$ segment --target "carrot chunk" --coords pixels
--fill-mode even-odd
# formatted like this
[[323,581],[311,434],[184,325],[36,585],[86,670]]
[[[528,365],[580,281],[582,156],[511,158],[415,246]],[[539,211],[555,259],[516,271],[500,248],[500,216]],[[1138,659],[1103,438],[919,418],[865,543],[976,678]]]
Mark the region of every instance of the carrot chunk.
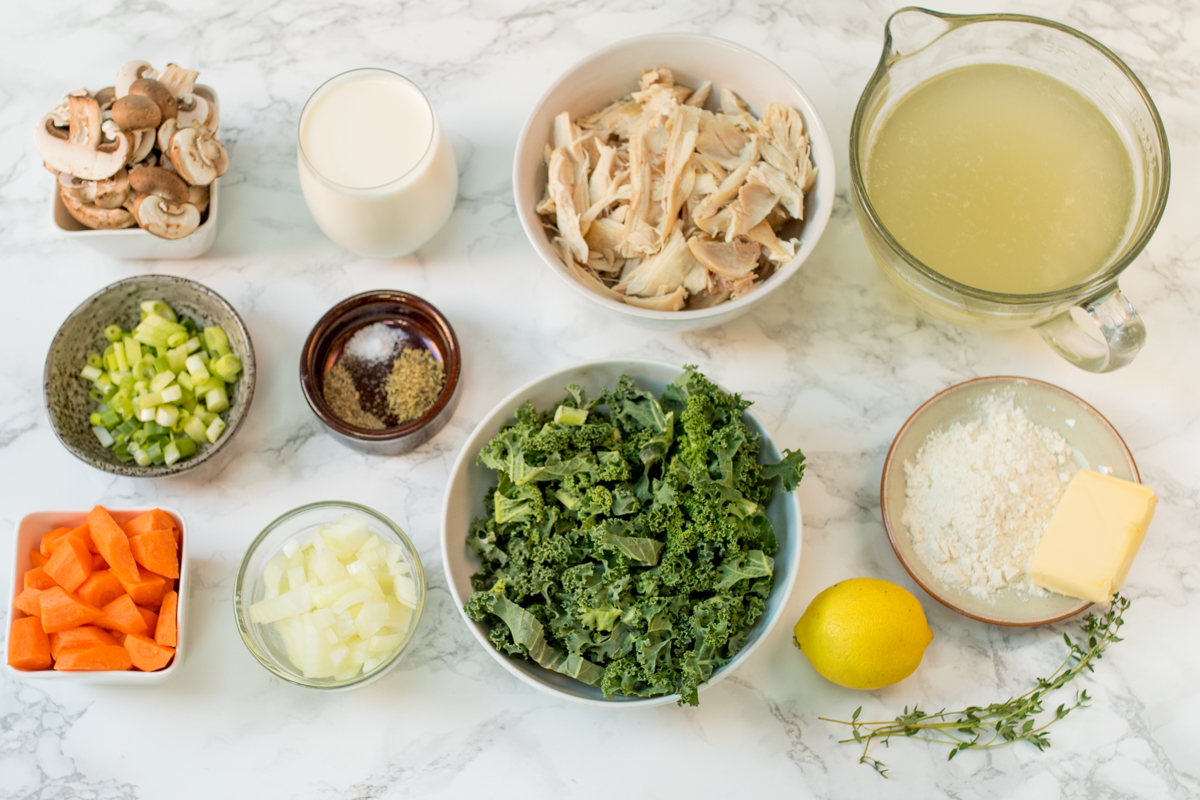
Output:
[[58,632],[70,628],[95,622],[103,615],[102,611],[76,595],[67,592],[60,586],[41,592],[39,598],[42,626],[46,633]]
[[104,606],[99,617],[94,620],[95,625],[103,628],[128,633],[144,634],[148,631],[146,622],[133,600],[128,594],[124,594]]
[[95,506],[87,516],[93,542],[112,570],[120,577],[133,581],[138,580],[138,568],[130,550],[127,535],[117,524],[106,509],[101,506]]
[[44,566],[48,559],[46,556],[41,553],[39,549],[33,548],[30,552],[31,567],[35,568]]
[[138,612],[143,618],[146,624],[146,636],[152,636],[156,629],[157,625],[158,614],[149,609],[138,606]]
[[124,645],[129,654],[134,667],[143,671],[155,671],[167,666],[174,654],[174,649],[160,645],[153,640],[141,635],[130,634],[125,638]]
[[48,558],[50,556],[57,541],[71,532],[71,529],[63,527],[52,530],[44,534],[41,540],[39,549],[42,554]]
[[174,582],[143,568],[139,573],[138,579],[133,581],[129,580],[112,570],[124,588],[137,605],[149,608],[156,608],[160,605],[162,597]]
[[86,625],[49,634],[50,655],[57,660],[62,650],[71,649],[81,649],[98,645],[113,645],[117,643],[114,637],[104,630],[93,625]]
[[29,616],[14,621],[9,634],[7,664],[22,670],[39,670],[48,669],[51,664],[51,655],[48,637],[37,617]]
[[132,665],[128,650],[118,645],[98,645],[85,648],[63,649],[55,663],[55,670],[86,670],[90,671],[107,670],[123,671],[131,669]]
[[179,578],[179,565],[175,535],[169,529],[157,529],[130,537],[129,544],[134,560],[145,568],[168,578]]
[[27,614],[33,616],[40,617],[41,613],[40,602],[40,595],[46,590],[41,590],[31,587],[27,587],[14,599],[13,606]]
[[94,553],[98,552],[97,548],[93,540],[90,530],[90,526],[86,521],[84,524],[72,530],[70,534],[82,540],[87,546],[90,552]]
[[129,537],[134,536],[158,529],[173,529],[177,527],[173,518],[168,514],[160,509],[155,509],[126,521],[120,526]]
[[178,595],[176,591],[172,590],[167,592],[163,599],[154,636],[156,642],[162,646],[174,647],[178,645],[177,623]]
[[47,574],[43,568],[36,567],[29,570],[24,574],[23,581],[23,588],[27,589],[31,587],[40,590],[45,590],[57,585],[56,581]]
[[69,535],[59,540],[43,571],[68,592],[74,592],[92,573],[92,555],[83,541],[73,535]]
[[102,569],[94,572],[77,590],[77,594],[85,600],[97,607],[101,608],[126,592],[122,584],[112,571],[107,569]]
[[109,568],[107,561],[98,553],[92,553],[91,555],[93,571],[100,570],[105,570]]

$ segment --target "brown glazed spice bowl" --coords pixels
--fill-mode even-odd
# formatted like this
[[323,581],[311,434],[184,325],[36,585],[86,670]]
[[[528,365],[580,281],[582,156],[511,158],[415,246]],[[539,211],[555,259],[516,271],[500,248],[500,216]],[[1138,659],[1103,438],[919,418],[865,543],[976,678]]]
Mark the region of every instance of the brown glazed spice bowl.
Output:
[[[415,295],[393,290],[374,290],[347,298],[330,309],[316,324],[306,339],[301,355],[300,383],[308,405],[329,433],[346,446],[370,455],[396,455],[411,451],[435,436],[452,417],[460,398],[461,357],[458,340],[449,322],[433,305]],[[432,407],[423,416],[401,424],[374,430],[349,424],[337,415],[325,399],[325,375],[339,360],[351,339],[359,330],[381,322],[398,329],[429,352],[444,368],[444,385]]]

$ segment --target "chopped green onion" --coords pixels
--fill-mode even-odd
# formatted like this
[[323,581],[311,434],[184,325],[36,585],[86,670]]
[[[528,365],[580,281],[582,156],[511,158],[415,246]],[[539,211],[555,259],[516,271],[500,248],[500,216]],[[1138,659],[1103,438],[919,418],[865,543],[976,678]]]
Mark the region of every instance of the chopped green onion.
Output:
[[183,397],[183,389],[177,384],[166,387],[160,393],[162,403],[175,403],[181,401]]
[[149,385],[151,392],[161,392],[175,380],[175,374],[168,369],[160,372],[154,376]]
[[189,418],[184,426],[184,432],[193,440],[199,443],[207,442],[207,437],[206,433],[207,427],[204,421],[197,415]]
[[110,342],[117,342],[121,340],[125,332],[119,325],[114,324],[105,328],[104,333],[105,338]]
[[103,374],[99,368],[90,364],[84,367],[80,374],[85,379],[93,382],[103,375]]
[[230,351],[228,339],[223,329],[216,327],[206,327],[204,330],[204,339],[208,350],[213,351],[221,355],[228,354]]
[[188,338],[186,331],[181,330],[174,333],[167,337],[167,343],[168,347],[175,348],[184,344]]
[[152,421],[155,416],[155,408],[149,408],[139,409],[137,413],[137,418],[142,421]]
[[163,448],[164,462],[168,466],[173,464],[181,458],[181,454],[176,443],[172,441]]
[[102,357],[99,353],[93,352],[87,355],[86,359],[87,365],[97,368],[104,368],[104,362]]
[[102,446],[106,448],[111,447],[114,443],[113,438],[105,428],[98,425],[94,425],[92,430]]
[[204,360],[199,354],[193,354],[187,358],[186,363],[187,369],[193,380],[198,382],[207,379],[210,374],[205,365]]
[[138,408],[143,409],[152,408],[162,403],[162,398],[160,392],[149,392],[138,397]]
[[197,442],[190,438],[174,439],[174,443],[182,458],[186,458],[194,455],[198,447]]
[[209,425],[206,431],[206,438],[211,443],[215,443],[225,430],[226,424],[218,417]]
[[179,411],[177,407],[170,405],[159,405],[156,410],[155,421],[158,424],[168,428],[172,427],[178,419]]
[[147,316],[156,315],[173,323],[177,322],[177,316],[174,310],[166,303],[160,300],[149,300],[140,303],[140,308]]
[[213,371],[228,383],[234,381],[243,368],[240,359],[231,353],[227,353],[219,358],[213,365]]
[[227,410],[229,406],[227,393],[224,386],[218,386],[209,390],[205,395],[205,403],[206,407],[210,412],[217,413]]
[[199,336],[194,336],[187,340],[183,346],[185,347],[189,355],[201,349],[201,342]]

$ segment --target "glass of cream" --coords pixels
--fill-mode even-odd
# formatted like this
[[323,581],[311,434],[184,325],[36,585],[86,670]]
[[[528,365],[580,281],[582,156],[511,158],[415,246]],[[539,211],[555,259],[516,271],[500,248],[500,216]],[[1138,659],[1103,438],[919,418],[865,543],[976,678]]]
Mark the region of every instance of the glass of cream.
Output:
[[298,131],[298,164],[301,187],[309,209],[322,231],[337,244],[365,257],[386,258],[410,254],[434,236],[452,214],[457,193],[457,171],[452,147],[427,98],[410,80],[385,69],[366,68],[347,71],[322,84],[308,100],[301,114]]

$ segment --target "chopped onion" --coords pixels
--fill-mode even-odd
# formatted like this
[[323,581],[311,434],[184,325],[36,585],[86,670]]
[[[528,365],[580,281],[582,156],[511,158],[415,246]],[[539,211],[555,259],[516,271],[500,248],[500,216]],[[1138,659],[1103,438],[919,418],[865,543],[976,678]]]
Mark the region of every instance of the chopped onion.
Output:
[[261,624],[271,623],[282,639],[288,659],[307,679],[332,678],[343,682],[383,664],[408,640],[417,600],[417,587],[402,548],[371,531],[367,519],[349,513],[336,522],[321,526],[303,544],[299,538],[289,540],[263,570],[263,599],[249,606],[251,620]]

